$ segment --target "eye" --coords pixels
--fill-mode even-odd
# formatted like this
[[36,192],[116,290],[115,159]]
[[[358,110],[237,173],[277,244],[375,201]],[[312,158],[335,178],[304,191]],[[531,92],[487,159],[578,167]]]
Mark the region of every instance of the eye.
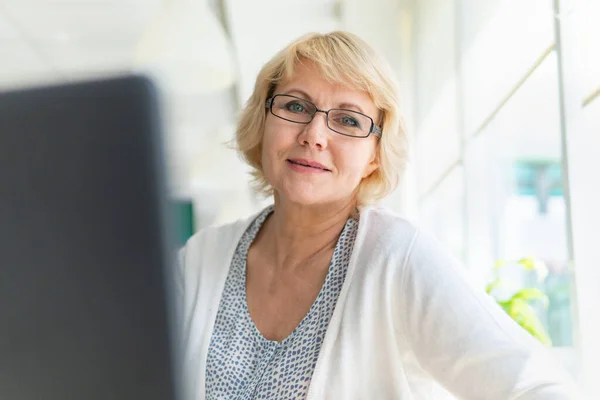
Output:
[[357,119],[353,117],[346,115],[342,115],[338,117],[338,122],[343,125],[349,127],[353,127],[360,128],[360,125]]
[[286,104],[285,107],[288,111],[295,113],[300,113],[305,112],[306,108],[303,104],[297,101],[293,101]]

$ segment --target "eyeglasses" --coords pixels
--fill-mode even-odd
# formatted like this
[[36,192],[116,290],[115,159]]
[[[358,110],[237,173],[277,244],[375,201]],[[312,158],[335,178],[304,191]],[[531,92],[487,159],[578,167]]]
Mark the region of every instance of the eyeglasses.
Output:
[[368,116],[359,112],[345,109],[331,109],[326,111],[318,109],[316,105],[309,101],[295,96],[279,94],[267,99],[265,106],[274,116],[294,123],[303,124],[307,124],[312,121],[317,112],[321,112],[325,114],[328,128],[337,133],[347,136],[358,138],[365,138],[372,134],[380,138],[382,134],[381,128],[374,124],[373,120]]

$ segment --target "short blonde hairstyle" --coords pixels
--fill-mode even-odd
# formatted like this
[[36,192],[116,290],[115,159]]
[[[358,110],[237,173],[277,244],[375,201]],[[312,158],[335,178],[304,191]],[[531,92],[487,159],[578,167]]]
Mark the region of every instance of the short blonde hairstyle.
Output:
[[262,166],[262,148],[264,127],[268,110],[265,106],[266,100],[273,95],[276,87],[292,77],[296,66],[304,60],[313,62],[325,79],[331,82],[368,93],[381,114],[378,124],[382,127],[382,135],[378,142],[376,155],[379,166],[372,174],[361,181],[357,191],[357,205],[361,206],[371,204],[383,198],[395,189],[405,168],[407,155],[407,139],[399,109],[398,89],[390,66],[379,57],[369,45],[355,35],[346,32],[337,31],[326,34],[309,34],[297,39],[279,52],[263,66],[257,77],[254,90],[242,111],[235,138],[237,149],[245,161],[251,166],[254,186],[256,190],[268,196],[273,194],[273,189],[264,177]]

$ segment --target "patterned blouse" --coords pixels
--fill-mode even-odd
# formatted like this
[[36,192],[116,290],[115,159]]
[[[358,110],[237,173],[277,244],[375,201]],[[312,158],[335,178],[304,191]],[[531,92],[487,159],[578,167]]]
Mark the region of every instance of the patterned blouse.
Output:
[[241,238],[234,254],[221,299],[208,351],[206,377],[206,398],[210,400],[223,399],[305,399],[322,343],[345,277],[358,226],[358,220],[354,218],[348,219],[337,242],[325,281],[315,301],[304,318],[289,336],[280,342],[268,340],[259,332],[250,316],[247,306],[245,285],[246,279],[246,263],[249,247],[263,223],[273,210],[273,206],[269,206],[253,221]]

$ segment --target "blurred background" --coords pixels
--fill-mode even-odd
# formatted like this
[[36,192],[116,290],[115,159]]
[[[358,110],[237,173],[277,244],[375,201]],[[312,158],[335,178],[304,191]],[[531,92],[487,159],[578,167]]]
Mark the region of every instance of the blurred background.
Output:
[[519,310],[509,308],[523,299],[536,313],[529,321],[547,337],[551,350],[567,369],[600,399],[597,376],[600,366],[600,247],[600,151],[600,0],[253,0],[0,0],[0,90],[138,71],[152,75],[162,89],[168,166],[174,208],[182,223],[181,242],[202,227],[241,218],[269,203],[250,191],[248,169],[225,144],[233,137],[238,113],[251,92],[259,69],[276,51],[301,34],[342,29],[357,33],[387,58],[399,78],[411,146],[409,167],[400,188],[383,203],[435,233],[462,262],[483,286],[494,283],[490,291],[516,320]]

